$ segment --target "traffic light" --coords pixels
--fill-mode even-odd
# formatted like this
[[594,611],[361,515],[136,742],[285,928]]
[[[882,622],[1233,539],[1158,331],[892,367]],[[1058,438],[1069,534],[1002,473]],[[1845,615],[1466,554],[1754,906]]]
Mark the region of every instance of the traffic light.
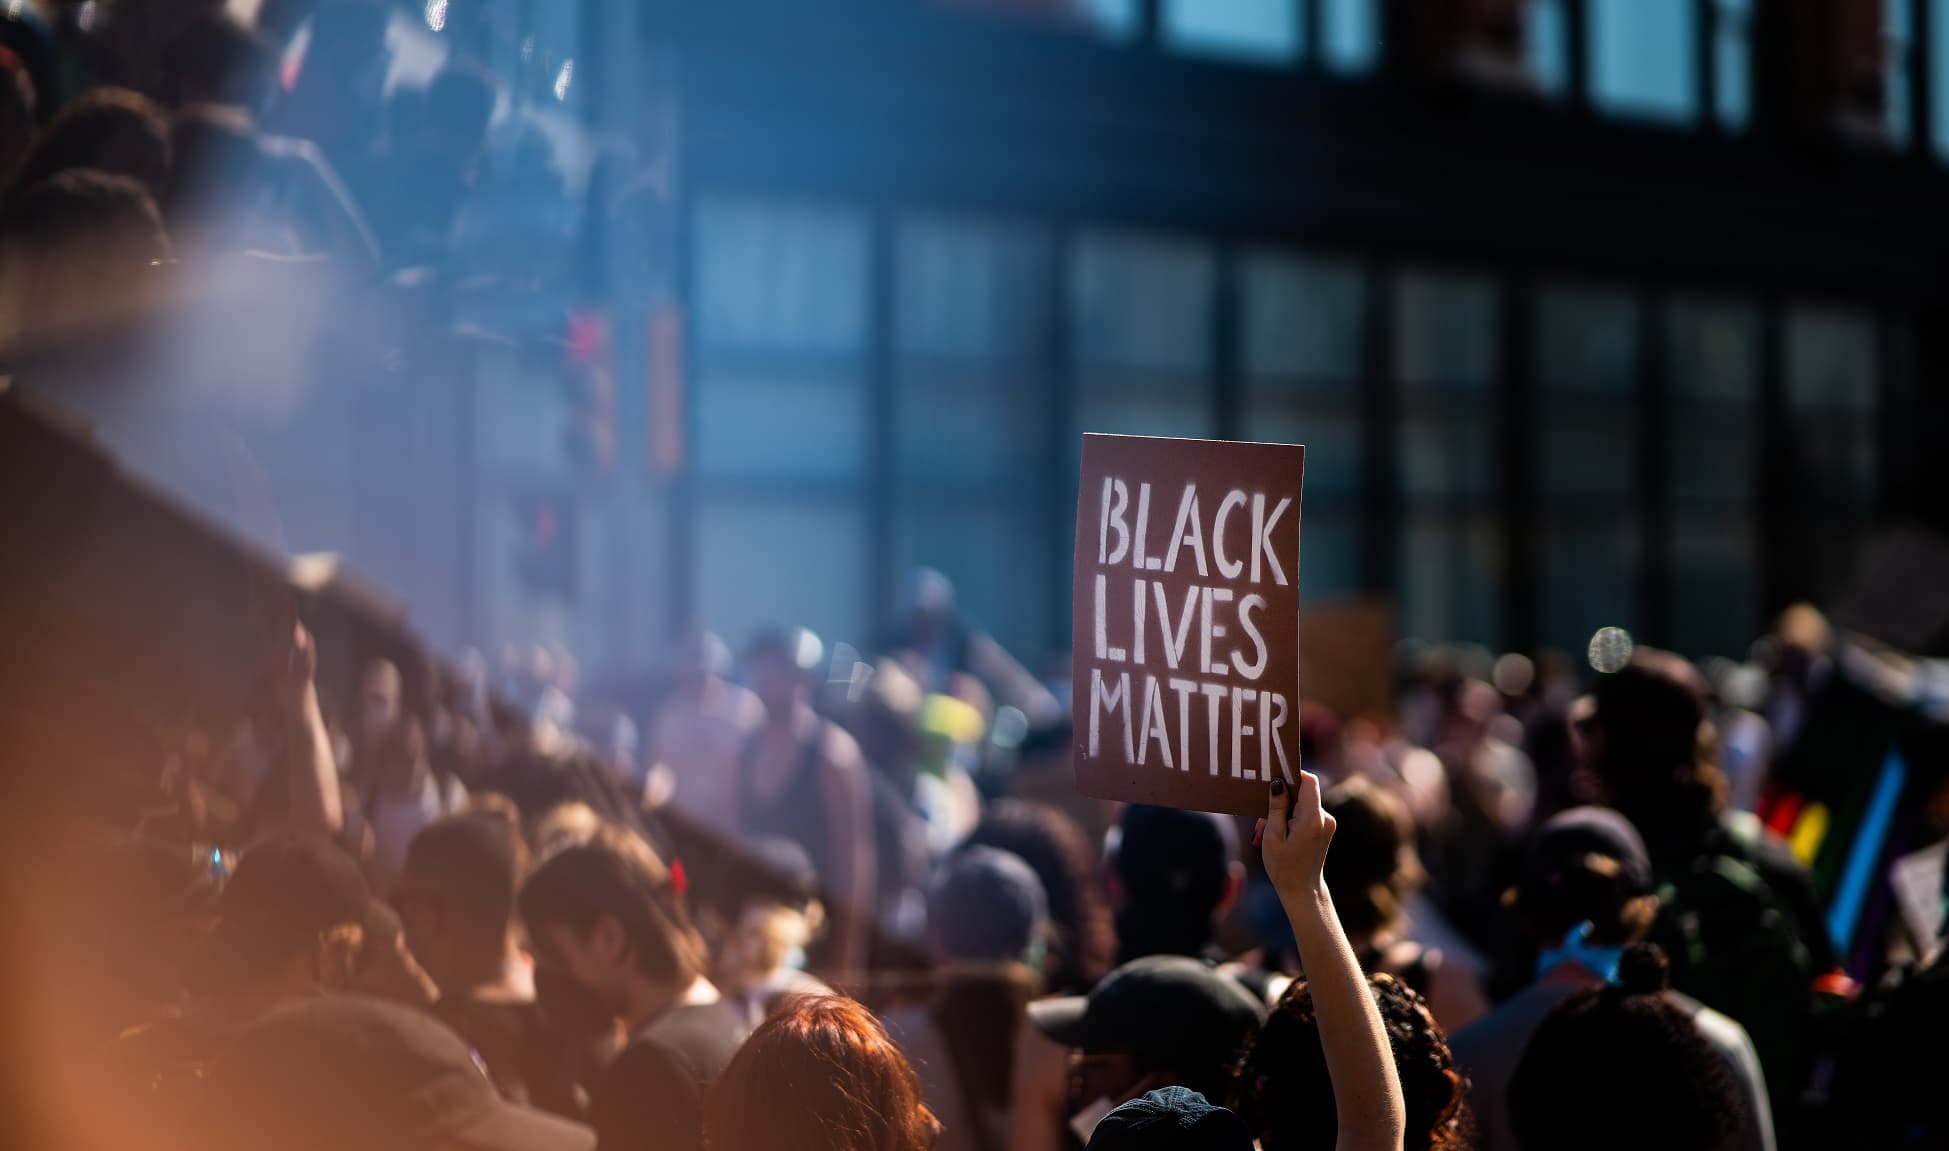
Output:
[[575,598],[578,580],[578,554],[577,507],[570,497],[558,492],[528,492],[516,496],[514,502],[518,533],[515,569],[522,584],[531,592],[570,601]]
[[584,312],[570,317],[564,351],[563,371],[568,408],[564,428],[565,448],[578,470],[604,476],[614,473],[619,451],[616,383],[608,322],[604,316]]

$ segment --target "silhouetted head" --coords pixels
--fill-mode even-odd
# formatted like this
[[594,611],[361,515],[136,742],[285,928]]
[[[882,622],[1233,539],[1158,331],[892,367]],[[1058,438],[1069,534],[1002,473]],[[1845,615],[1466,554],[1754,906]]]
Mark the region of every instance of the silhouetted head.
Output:
[[1742,1104],[1723,1061],[1700,1034],[1690,1015],[1664,994],[1666,967],[1657,948],[1642,944],[1626,950],[1617,982],[1579,992],[1553,1009],[1534,1033],[1508,1086],[1508,1116],[1524,1151],[1624,1151],[1653,1146],[1676,1151],[1707,1151],[1722,1145]]
[[171,167],[171,131],[168,116],[149,98],[128,89],[104,87],[88,90],[66,105],[46,124],[17,174],[9,199],[62,172],[86,169],[124,176],[136,181],[153,199],[163,196]]

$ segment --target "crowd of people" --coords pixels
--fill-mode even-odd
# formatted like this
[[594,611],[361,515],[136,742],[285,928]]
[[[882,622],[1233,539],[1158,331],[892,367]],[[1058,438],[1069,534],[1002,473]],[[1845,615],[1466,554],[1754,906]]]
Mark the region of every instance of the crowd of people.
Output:
[[[1070,739],[1059,696],[962,623],[945,593],[914,609],[874,658],[840,668],[805,630],[767,630],[737,657],[703,631],[675,646],[653,694],[609,701],[582,687],[567,653],[537,651],[435,671],[440,683],[411,697],[395,664],[372,661],[349,702],[319,688],[316,646],[301,624],[271,650],[263,710],[187,776],[180,811],[76,839],[55,894],[75,921],[56,937],[46,1006],[62,1025],[48,1083],[86,1144],[121,1145],[901,1149],[1125,1147],[1687,1148],[1734,1151],[1833,1145],[1939,1146],[1943,1131],[1922,1085],[1941,1057],[1913,1049],[1944,1021],[1939,941],[1888,949],[1879,987],[1847,980],[1814,882],[1783,840],[1731,803],[1721,732],[1759,722],[1772,734],[1757,791],[1840,679],[1830,653],[1776,638],[1763,696],[1649,648],[1580,682],[1562,665],[1410,649],[1400,656],[1397,714],[1341,718],[1309,705],[1300,785],[1270,784],[1263,820],[1105,803],[1065,791]],[[1009,671],[992,681],[972,671],[968,650]]]
[[[132,1147],[1055,1151],[1066,1147],[1771,1151],[1775,1148],[1949,1146],[1949,1123],[1932,1104],[1948,1012],[1939,934],[1837,949],[1830,895],[1767,813],[1793,770],[1842,772],[1819,728],[1829,696],[1847,690],[1832,635],[1809,608],[1792,611],[1752,664],[1711,669],[1646,648],[1586,673],[1565,659],[1426,648],[1395,652],[1395,707],[1383,715],[1301,708],[1299,783],[1270,783],[1262,820],[1108,803],[1076,794],[1065,671],[1039,678],[959,614],[946,579],[924,572],[905,614],[865,653],[786,627],[728,644],[699,629],[667,653],[653,684],[589,686],[560,649],[412,664],[351,651],[357,674],[328,685],[304,623],[267,634],[256,702],[173,757],[140,818],[77,829],[34,886],[32,987],[19,1027],[36,1049],[33,1089],[66,1146]],[[384,91],[374,72],[389,12],[364,0],[265,0],[251,21],[210,0],[0,5],[0,346],[11,350],[149,308],[183,263],[274,299],[284,271],[322,267],[357,282],[447,258],[478,185],[499,89],[459,51],[426,83]],[[1924,843],[1944,833],[1939,775],[1916,771]],[[472,5],[438,6],[457,27]]]

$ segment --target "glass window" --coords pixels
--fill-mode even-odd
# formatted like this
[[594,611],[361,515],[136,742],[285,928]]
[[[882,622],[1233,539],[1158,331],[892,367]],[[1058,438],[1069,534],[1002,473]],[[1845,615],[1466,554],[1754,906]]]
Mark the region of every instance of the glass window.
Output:
[[1911,140],[1913,130],[1911,112],[1913,70],[1916,65],[1912,4],[1917,0],[1881,0],[1882,27],[1884,122],[1891,140],[1905,145]]
[[1240,303],[1241,435],[1248,440],[1307,444],[1304,533],[1306,541],[1301,590],[1303,598],[1350,594],[1360,590],[1359,507],[1363,453],[1359,390],[1367,276],[1357,264],[1257,250],[1242,256],[1237,267]]
[[1185,239],[1143,234],[1098,232],[1080,236],[1070,252],[1069,318],[1077,381],[1077,417],[1080,431],[1206,437],[1215,433],[1210,375],[1215,262],[1210,246]]
[[803,205],[736,199],[706,199],[698,206],[696,219],[698,335],[703,346],[813,353],[857,352],[864,340],[867,307],[866,220],[861,212]]
[[1487,277],[1409,271],[1395,285],[1394,362],[1400,396],[1397,451],[1404,502],[1399,579],[1402,634],[1426,640],[1500,644],[1502,633],[1503,538],[1500,513],[1499,441],[1496,384],[1501,368],[1497,341],[1501,302],[1497,284]]
[[[1085,25],[1109,37],[1120,38],[1134,35],[1138,21],[1138,0],[1077,0],[1072,9]],[[1013,8],[1018,6],[1011,3],[996,5],[1003,8]]]
[[1603,626],[1637,627],[1642,542],[1638,509],[1638,304],[1626,291],[1553,285],[1538,292],[1536,312],[1538,473],[1544,534],[1542,606],[1544,642],[1571,651],[1580,651],[1592,633]]
[[1567,91],[1569,66],[1567,48],[1568,28],[1564,0],[1530,0],[1524,10],[1525,27],[1524,32],[1526,54],[1529,70],[1539,90],[1546,95],[1555,96]]
[[1380,0],[1313,0],[1322,6],[1323,57],[1327,65],[1337,71],[1357,74],[1370,71],[1377,65],[1381,48]]
[[859,496],[790,495],[786,493],[718,494],[701,492],[696,508],[694,595],[701,620],[738,648],[762,626],[784,624],[810,627],[830,644],[838,640],[860,643],[877,621],[868,618],[865,558],[869,552],[867,518]]
[[959,607],[1032,666],[1052,638],[1049,529],[1044,469],[1050,432],[1046,349],[1051,307],[1049,239],[1041,228],[982,218],[918,215],[901,221],[896,234],[895,326],[898,335],[894,394],[896,500],[893,553],[895,587],[918,565],[934,567],[955,582]]
[[1720,124],[1731,129],[1744,128],[1750,120],[1752,97],[1752,0],[1708,0],[1716,7],[1713,51],[1715,55],[1715,91],[1712,95],[1715,112]]
[[1292,0],[1167,0],[1162,13],[1164,35],[1170,44],[1188,51],[1252,60],[1280,62],[1296,59],[1303,50],[1297,4]]
[[1930,5],[1929,42],[1926,46],[1926,64],[1932,71],[1929,95],[1931,110],[1930,122],[1934,149],[1939,156],[1949,156],[1949,0],[1926,0]]
[[1759,625],[1757,524],[1759,316],[1753,307],[1719,300],[1674,299],[1666,314],[1671,399],[1667,465],[1671,481],[1673,640],[1686,655],[1739,657],[1745,652]]
[[1797,549],[1814,581],[1813,594],[1824,595],[1839,590],[1847,576],[1847,562],[1870,524],[1877,492],[1878,336],[1872,314],[1833,308],[1799,307],[1788,311],[1785,334],[1786,390],[1792,429],[1793,500],[1797,513]]
[[865,362],[869,321],[870,232],[865,212],[850,207],[739,197],[704,197],[694,215],[696,325],[693,466],[698,486],[692,580],[702,621],[737,642],[763,623],[805,624],[833,639],[861,640],[867,620],[867,525],[865,491],[870,450]]
[[1588,32],[1593,104],[1615,114],[1684,123],[1695,119],[1698,109],[1694,60],[1696,31],[1691,0],[1590,0]]

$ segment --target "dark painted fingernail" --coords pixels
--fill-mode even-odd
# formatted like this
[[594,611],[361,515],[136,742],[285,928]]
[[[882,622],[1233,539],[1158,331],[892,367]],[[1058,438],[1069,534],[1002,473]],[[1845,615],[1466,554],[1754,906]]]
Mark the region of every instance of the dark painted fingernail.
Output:
[[1271,793],[1275,796],[1280,796],[1284,794],[1285,790],[1285,784],[1283,780],[1279,779],[1274,779],[1271,784]]

